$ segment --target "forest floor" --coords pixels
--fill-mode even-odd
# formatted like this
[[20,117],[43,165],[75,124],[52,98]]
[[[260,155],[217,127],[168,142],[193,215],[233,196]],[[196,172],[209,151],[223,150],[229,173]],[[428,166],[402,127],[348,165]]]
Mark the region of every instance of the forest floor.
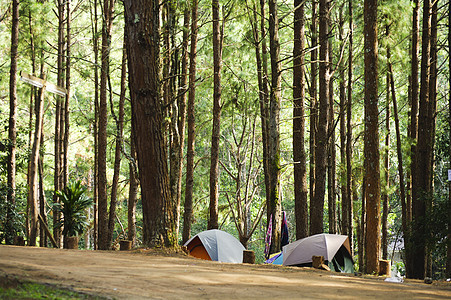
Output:
[[167,253],[152,250],[106,251],[71,250],[0,245],[0,276],[13,276],[22,280],[54,285],[93,295],[97,295],[113,299],[179,299],[183,298],[222,299],[333,299],[451,299],[451,283],[443,281],[426,284],[418,280],[407,280],[402,283],[384,282],[385,277],[345,275],[306,268],[286,267],[267,265],[229,264],[206,261],[189,257],[179,253]]

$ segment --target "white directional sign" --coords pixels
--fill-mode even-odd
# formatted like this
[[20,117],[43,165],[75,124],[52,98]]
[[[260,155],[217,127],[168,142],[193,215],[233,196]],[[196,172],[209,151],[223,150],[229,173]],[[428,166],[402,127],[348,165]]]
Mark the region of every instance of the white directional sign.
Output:
[[43,87],[45,82],[45,88],[47,92],[49,92],[54,93],[63,97],[67,95],[67,90],[63,87],[58,86],[53,84],[49,82],[47,82],[42,79],[26,73],[26,72],[21,71],[20,74],[20,79],[23,81],[39,88]]

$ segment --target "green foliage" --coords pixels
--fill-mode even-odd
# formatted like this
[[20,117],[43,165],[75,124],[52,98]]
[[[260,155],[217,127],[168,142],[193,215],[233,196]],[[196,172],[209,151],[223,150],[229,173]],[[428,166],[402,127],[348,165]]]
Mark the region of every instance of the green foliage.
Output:
[[42,284],[27,282],[22,282],[18,280],[7,277],[0,276],[0,298],[5,300],[22,299],[49,299],[53,300],[76,299],[104,299],[103,297],[84,294],[50,285],[46,285]]
[[82,233],[88,224],[87,218],[85,210],[92,205],[92,200],[85,195],[86,188],[81,185],[81,181],[77,181],[67,185],[63,191],[56,191],[56,194],[61,202],[53,204],[57,211],[61,212],[63,215],[62,219],[53,226],[56,227],[63,227],[63,234],[66,236],[75,236]]

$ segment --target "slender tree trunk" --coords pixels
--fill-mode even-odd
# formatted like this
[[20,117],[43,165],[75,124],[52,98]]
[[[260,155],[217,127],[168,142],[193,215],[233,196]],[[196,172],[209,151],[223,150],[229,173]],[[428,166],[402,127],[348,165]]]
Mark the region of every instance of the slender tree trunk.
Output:
[[174,201],[174,212],[177,234],[179,231],[181,198],[182,190],[183,154],[185,139],[186,115],[186,103],[188,87],[188,68],[189,52],[188,48],[190,29],[190,12],[189,5],[186,5],[184,12],[183,39],[182,38],[181,73],[179,76],[179,86],[177,98],[177,102],[174,102],[172,122],[173,123],[172,130],[174,138],[171,163],[171,191]]
[[318,124],[315,143],[315,188],[314,197],[311,201],[310,206],[310,235],[321,233],[324,231],[323,226],[324,202],[326,183],[326,172],[327,156],[329,109],[329,90],[330,86],[329,61],[329,45],[328,38],[329,30],[328,26],[329,22],[329,0],[319,0],[319,42],[320,46],[319,61],[319,107]]
[[[386,113],[385,118],[385,147],[383,151],[383,174],[384,176],[382,194],[381,192],[382,204],[382,218],[381,222],[382,230],[381,244],[382,252],[382,259],[386,260],[388,256],[388,237],[387,239],[388,231],[388,219],[389,199],[389,195],[388,195],[390,183],[389,182],[389,171],[390,167],[389,163],[390,135],[390,75],[387,67],[386,82],[386,104],[385,109]],[[387,46],[387,54],[389,51],[389,46]],[[388,28],[387,30],[387,38],[388,36]],[[387,61],[388,59],[388,53],[387,55]]]
[[281,225],[281,209],[280,168],[280,135],[279,131],[280,117],[281,87],[280,47],[279,38],[279,22],[277,8],[277,0],[269,0],[269,25],[270,45],[271,67],[271,81],[270,104],[269,129],[268,146],[269,162],[270,184],[270,191],[269,200],[267,203],[267,209],[272,217],[272,232],[271,245],[269,253],[275,253],[280,251]]
[[213,121],[212,134],[211,153],[210,176],[210,199],[208,229],[216,229],[219,227],[218,220],[219,179],[219,149],[220,129],[221,107],[221,80],[222,58],[222,37],[220,27],[220,9],[218,0],[212,0],[213,28],[213,53],[214,75],[213,107]]
[[[46,201],[44,187],[43,163],[43,156],[41,153],[39,156],[38,166],[39,178],[39,213],[47,226],[48,226],[46,212],[45,208],[46,206]],[[39,226],[40,231],[39,236],[40,236],[39,245],[41,247],[46,247],[47,245],[47,234],[45,231],[43,226]],[[44,134],[42,130],[41,132],[41,136],[40,140],[41,144],[40,148],[43,148],[44,144]]]
[[349,43],[348,66],[348,82],[346,116],[347,125],[346,123],[347,130],[346,128],[347,135],[346,140],[346,187],[348,214],[347,232],[351,245],[351,252],[353,248],[353,199],[358,199],[355,197],[353,197],[352,188],[353,183],[352,176],[352,80],[353,46],[353,13],[352,0],[349,0],[348,4],[349,12],[349,24],[350,30]]
[[113,236],[116,218],[117,196],[117,192],[119,181],[120,170],[121,164],[121,150],[123,146],[123,132],[124,116],[125,114],[124,109],[126,89],[126,83],[127,71],[126,66],[127,62],[126,45],[125,39],[124,38],[123,49],[121,71],[121,84],[120,82],[121,90],[119,100],[118,116],[115,116],[114,113],[113,103],[110,103],[111,109],[111,113],[114,117],[116,122],[116,137],[115,154],[114,167],[113,180],[111,188],[111,195],[109,211],[108,228],[108,248],[111,249],[113,241]]
[[162,130],[163,110],[160,95],[160,64],[159,60],[160,12],[159,2],[154,0],[124,0],[128,41],[127,48],[130,93],[131,97],[134,128],[140,179],[143,209],[143,245],[150,247],[162,246],[167,247],[173,247],[177,242],[170,191],[166,147]]
[[[54,153],[54,190],[56,191],[63,190],[61,177],[62,171],[62,163],[61,159],[62,147],[62,127],[61,129],[63,106],[63,100],[58,96],[56,97],[55,120]],[[58,74],[57,82],[58,86],[64,86],[64,65],[65,43],[65,32],[64,28],[65,12],[65,8],[64,1],[58,0],[58,53],[57,64]],[[61,247],[62,241],[62,235],[60,227],[55,227],[53,234],[58,245]],[[61,213],[54,209],[53,214],[53,223],[56,224],[61,219]],[[60,202],[55,193],[53,199],[54,203]]]
[[[411,146],[410,161],[410,168],[408,169],[407,180],[406,207],[403,212],[408,225],[412,220],[412,199],[415,198],[416,192],[415,173],[416,175],[416,150],[418,131],[418,113],[419,91],[419,84],[418,80],[419,70],[419,8],[419,0],[414,0],[412,5],[413,9],[412,22],[411,59],[410,93],[411,97],[410,108],[410,119],[409,136],[412,142]],[[406,252],[406,276],[410,278],[414,267],[413,264],[412,247],[410,227],[408,226],[406,231],[403,232],[404,236]]]
[[69,145],[70,115],[69,104],[70,106],[71,88],[71,16],[72,18],[71,9],[71,0],[66,0],[67,21],[66,22],[66,78],[66,88],[67,92],[65,97],[64,114],[64,127],[63,144],[62,179],[62,188],[66,187],[68,180],[68,159]]
[[111,36],[112,22],[112,16],[114,8],[114,0],[104,0],[103,5],[102,43],[101,48],[101,65],[99,111],[98,146],[98,232],[98,249],[102,250],[106,250],[109,248],[108,237],[109,221],[108,214],[108,204],[107,185],[108,187],[106,168],[107,137],[108,107],[107,100],[108,94],[107,87],[109,71],[109,52]]
[[134,130],[133,127],[131,131],[130,146],[130,156],[133,160],[129,162],[129,170],[130,184],[129,188],[128,209],[127,218],[128,216],[128,234],[127,239],[132,242],[132,245],[135,246],[136,244],[136,206],[139,186],[138,177],[136,166],[136,154],[135,143]]
[[430,0],[425,0],[423,8],[423,22],[422,45],[421,70],[421,80],[419,100],[418,135],[418,141],[415,156],[416,160],[414,185],[416,189],[412,199],[412,217],[413,221],[412,238],[412,254],[414,258],[412,268],[412,278],[424,279],[425,274],[426,252],[426,243],[424,238],[427,234],[425,226],[425,222],[427,206],[427,198],[431,196],[430,181],[432,177],[431,163],[432,157],[430,146],[432,142],[432,121],[430,118],[430,99],[429,95],[430,73],[430,38],[431,16]]
[[[340,120],[340,158],[341,168],[340,173],[341,181],[340,179],[341,199],[342,206],[341,217],[341,228],[340,232],[345,235],[348,235],[349,226],[350,220],[348,219],[349,215],[349,205],[346,183],[347,185],[346,154],[346,137],[347,139],[346,130],[346,117],[347,119],[346,110],[346,90],[345,67],[344,62],[341,62],[339,66],[339,77],[340,83],[339,87],[340,103],[340,112],[339,116]],[[340,27],[339,26],[340,47],[344,47],[344,26],[343,13],[344,5],[340,9],[339,21]]]
[[[36,114],[35,123],[35,127],[32,150],[31,149],[29,164],[29,176],[28,199],[27,204],[29,211],[30,234],[28,238],[28,246],[36,246],[36,241],[38,233],[38,227],[39,223],[38,218],[38,181],[38,168],[39,154],[41,142],[43,122],[44,99],[45,91],[45,83],[41,90],[39,99],[35,103],[35,110]],[[44,82],[47,76],[43,75]]]
[[[447,246],[447,250],[446,271],[447,277],[450,278],[451,276],[451,218],[448,218],[448,223]],[[448,180],[448,215],[451,216],[451,180]],[[449,94],[448,105],[449,110],[448,111],[448,117],[449,127],[451,130],[451,94]],[[448,26],[448,53],[451,53],[451,26]],[[451,169],[451,134],[450,132],[449,157],[449,169]],[[448,60],[448,66],[449,72],[451,75],[451,60]],[[448,13],[448,24],[451,24],[451,14]],[[451,0],[448,6],[448,12],[451,11]],[[451,89],[451,76],[449,76],[449,86]]]
[[[328,117],[329,117],[327,133],[328,138],[327,149],[327,176],[328,196],[328,213],[329,233],[334,234],[337,232],[337,227],[336,196],[336,159],[335,136],[334,111],[334,94],[333,92],[334,78],[335,77],[331,76],[329,82],[329,94]],[[331,61],[333,56],[332,49],[332,43],[330,38],[328,42],[329,44],[329,57]],[[331,21],[329,18],[329,28],[331,28]]]
[[98,57],[98,33],[97,4],[97,0],[93,0],[93,9],[91,9],[92,36],[93,44],[94,65],[93,69],[94,73],[94,118],[93,122],[94,148],[94,173],[93,206],[93,246],[94,250],[98,250],[98,177],[98,156],[99,152],[98,149],[98,134],[99,120],[98,116],[99,108],[99,87],[98,64],[99,66]]
[[313,202],[315,189],[315,173],[316,175],[315,167],[316,155],[315,157],[316,149],[316,138],[318,118],[317,88],[318,65],[317,63],[318,57],[318,52],[317,48],[318,44],[318,31],[317,27],[318,23],[317,9],[318,5],[318,0],[312,0],[312,8],[311,37],[311,44],[312,49],[310,58],[311,62],[310,104],[310,123],[309,146],[309,194],[309,200]]
[[198,28],[197,24],[198,12],[198,0],[192,0],[191,13],[191,31],[190,52],[189,57],[190,61],[189,68],[189,90],[187,110],[188,131],[187,142],[187,159],[185,192],[184,215],[183,235],[182,244],[189,240],[191,231],[191,225],[193,213],[193,197],[194,177],[195,135],[195,107],[196,75],[197,41]]
[[293,146],[294,168],[295,215],[296,217],[296,239],[300,239],[308,236],[308,198],[306,168],[306,156],[304,146],[305,140],[304,136],[305,128],[304,109],[305,93],[304,60],[304,5],[302,0],[295,0],[294,5],[295,9],[294,18],[294,45],[293,54],[294,58],[293,65],[293,97],[294,101],[293,106]]
[[378,51],[377,28],[377,0],[364,0],[364,13],[365,25],[364,29],[365,43],[364,47],[365,71],[365,136],[364,141],[365,173],[366,183],[365,192],[367,219],[365,256],[367,273],[378,273],[379,270],[380,248],[380,178],[378,114]]
[[7,201],[8,205],[6,219],[6,244],[13,244],[16,231],[13,224],[14,222],[14,216],[16,197],[16,129],[17,107],[17,70],[18,50],[19,28],[19,0],[12,0],[12,18],[11,41],[11,59],[10,72],[9,91],[10,105],[8,131],[8,137],[9,141],[8,150],[7,179]]
[[[268,201],[270,193],[270,177],[271,175],[269,171],[269,147],[268,143],[269,137],[269,88],[268,65],[267,33],[266,26],[267,22],[265,6],[266,0],[260,0],[260,24],[261,46],[261,64],[262,82],[262,86],[260,90],[260,100],[263,107],[261,105],[261,118],[263,118],[262,123],[263,161],[265,188],[266,201]],[[270,212],[267,210],[267,219],[269,219]]]
[[365,247],[366,249],[366,230],[367,226],[366,219],[367,221],[366,204],[366,178],[364,175],[362,185],[362,199],[360,221],[359,226],[360,224],[360,243],[358,248],[359,270],[361,272],[366,272],[366,261],[365,257],[366,253]]
[[[391,92],[393,103],[396,135],[398,166],[399,182],[401,203],[403,211],[406,211],[406,195],[404,181],[404,171],[402,153],[402,147],[400,129],[398,110],[395,90],[392,66],[390,59],[390,49],[386,49],[388,50],[387,54],[387,58],[389,61],[389,66],[388,64],[389,69],[390,79]],[[405,212],[402,215],[402,226],[403,232],[408,233],[408,221]]]
[[[428,220],[432,210],[434,203],[434,183],[433,179],[434,175],[434,152],[436,121],[437,99],[437,79],[438,73],[437,62],[438,58],[437,37],[437,29],[438,23],[437,18],[438,8],[437,1],[433,1],[431,9],[430,56],[430,68],[429,75],[430,73],[429,90],[429,113],[428,117],[431,123],[430,126],[430,135],[431,143],[429,144],[431,177],[429,179],[429,197],[426,198],[426,215]],[[426,251],[426,259],[427,263],[426,268],[425,277],[432,278],[432,250],[434,246],[427,242]],[[432,232],[427,229],[427,239],[433,240]],[[426,222],[429,224],[429,221]]]

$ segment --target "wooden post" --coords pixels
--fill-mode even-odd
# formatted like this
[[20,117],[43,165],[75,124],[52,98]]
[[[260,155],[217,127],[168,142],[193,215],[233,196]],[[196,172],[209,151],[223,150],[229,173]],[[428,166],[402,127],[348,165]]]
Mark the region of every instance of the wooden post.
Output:
[[255,255],[254,251],[248,250],[243,250],[243,263],[254,264],[255,264]]
[[312,267],[315,268],[319,269],[324,263],[324,256],[312,256]]
[[131,250],[132,246],[132,241],[128,240],[121,240],[119,241],[120,247],[120,251],[124,251]]
[[384,276],[391,276],[391,264],[390,260],[380,260],[379,263],[379,275]]

